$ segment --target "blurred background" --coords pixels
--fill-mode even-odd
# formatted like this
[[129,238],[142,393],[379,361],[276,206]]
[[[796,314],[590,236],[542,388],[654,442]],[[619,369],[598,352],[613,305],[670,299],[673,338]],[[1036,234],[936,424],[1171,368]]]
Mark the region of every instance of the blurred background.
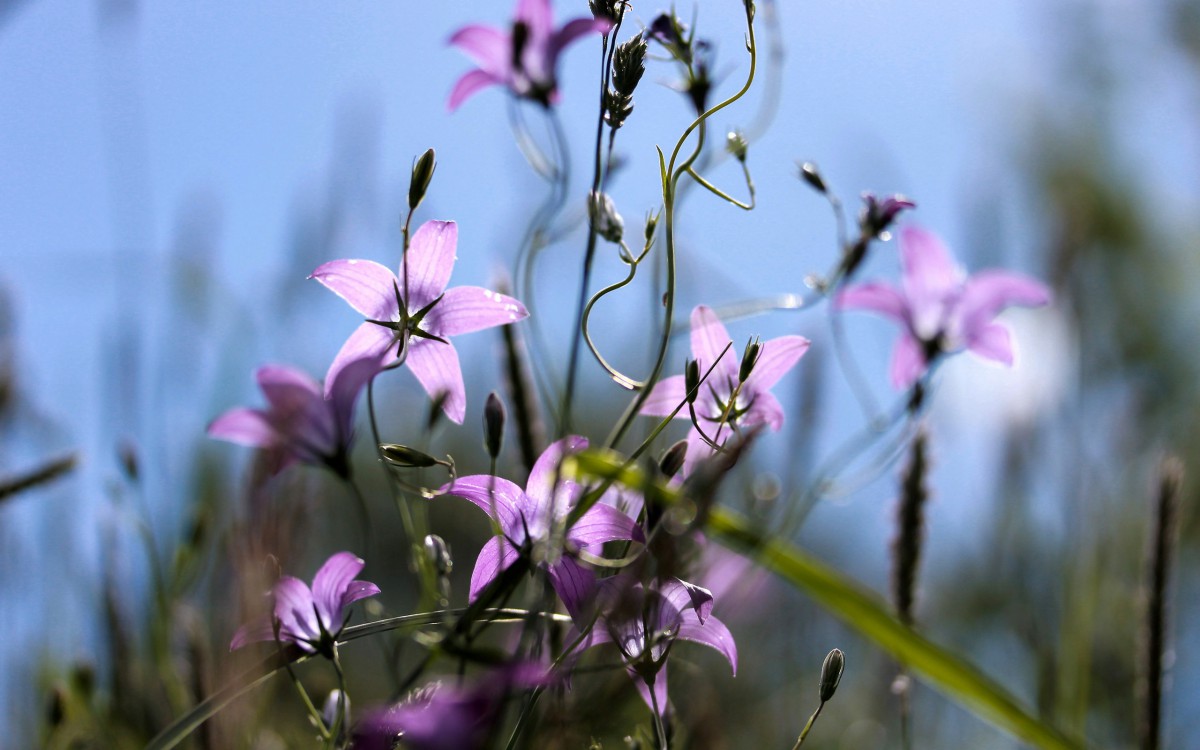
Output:
[[[0,476],[15,476],[67,455],[77,463],[58,480],[0,500],[0,703],[7,717],[1,746],[138,746],[244,664],[224,652],[252,597],[238,578],[270,553],[306,580],[327,554],[354,544],[346,490],[315,469],[296,469],[268,482],[249,451],[205,439],[205,425],[228,407],[260,404],[252,370],[263,361],[295,364],[319,378],[358,318],[307,275],[324,260],[359,256],[395,266],[412,159],[435,147],[439,168],[418,219],[457,219],[461,233],[454,284],[502,284],[546,187],[514,145],[507,97],[488,89],[448,114],[447,92],[471,63],[445,43],[466,22],[507,23],[508,4],[222,2],[174,4],[119,0],[0,0]],[[1107,748],[1134,745],[1137,617],[1157,468],[1163,455],[1196,456],[1200,204],[1200,3],[1167,0],[961,3],[854,0],[839,3],[759,4],[764,63],[756,91],[714,119],[714,129],[747,128],[759,206],[746,214],[695,191],[680,211],[681,310],[808,292],[804,277],[829,270],[839,254],[829,206],[796,178],[796,160],[813,160],[854,215],[860,190],[909,195],[920,207],[905,219],[937,231],[970,269],[1004,265],[1045,279],[1057,292],[1054,308],[1005,315],[1019,345],[1018,366],[1004,371],[960,357],[940,369],[928,421],[934,469],[916,621],[931,638],[970,658],[1041,714]],[[898,747],[892,662],[797,593],[765,580],[718,612],[744,646],[736,680],[710,654],[682,651],[672,688],[699,747],[790,746],[813,703],[821,657],[836,645],[849,656],[844,684],[808,740],[814,748]],[[783,503],[865,419],[833,349],[825,306],[730,321],[734,341],[801,332],[815,345],[776,390],[790,411],[784,431],[764,439],[730,491],[733,505]],[[559,376],[577,282],[599,66],[598,41],[573,46],[560,67],[561,112],[573,159],[572,194],[532,286],[550,374]],[[794,534],[798,543],[882,593],[886,591],[899,468],[851,467]],[[673,65],[652,61],[615,149],[625,162],[610,189],[632,235],[659,200],[655,145],[669,147],[690,120]],[[1187,481],[1174,598],[1165,744],[1185,748],[1200,729],[1197,527]],[[470,402],[465,426],[440,426],[426,445],[453,454],[464,474],[486,469],[479,427],[484,396],[502,385],[499,336],[490,330],[459,340]],[[656,295],[649,275],[597,308],[600,346],[626,369],[644,371]],[[1009,747],[1016,743],[919,684],[914,693],[914,733],[922,747]],[[738,1],[677,7],[716,48],[717,96],[735,91],[746,71]],[[892,400],[885,369],[895,328],[867,315],[844,318],[851,355],[880,405]],[[403,371],[379,383],[384,439],[416,442],[429,404]],[[401,546],[381,543],[362,553],[388,615],[406,612],[415,599]],[[456,549],[459,600],[486,521],[450,500],[433,508],[434,527]],[[626,395],[586,359],[586,433],[601,440]],[[295,703],[281,684],[214,725],[202,743],[249,747],[244,728],[272,697]],[[630,724],[644,719],[621,674],[580,690],[610,691],[626,702]],[[863,277],[895,275],[895,243],[877,245]],[[602,246],[595,279],[607,284],[624,274],[614,252]],[[741,196],[737,165],[717,160],[710,176]],[[636,4],[622,39],[665,8]],[[579,0],[554,3],[560,20],[588,13]],[[359,472],[382,487],[360,438]],[[535,139],[546,137],[538,111],[523,109]],[[682,338],[667,370],[677,372],[688,349]]]

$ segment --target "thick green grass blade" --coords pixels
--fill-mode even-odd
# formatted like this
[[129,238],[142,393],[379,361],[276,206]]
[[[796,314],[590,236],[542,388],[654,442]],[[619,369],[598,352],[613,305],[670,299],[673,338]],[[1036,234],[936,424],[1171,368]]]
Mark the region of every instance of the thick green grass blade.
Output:
[[[711,538],[752,558],[809,597],[895,658],[928,684],[982,718],[1027,743],[1045,750],[1075,750],[1085,747],[1083,740],[1066,734],[1029,713],[1014,696],[975,667],[895,619],[884,599],[860,584],[829,567],[790,542],[759,532],[745,517],[720,507],[711,509],[704,528]],[[656,483],[652,486],[639,468],[627,464],[618,453],[592,450],[574,457],[574,471],[595,480],[616,481],[639,490],[651,489],[668,502],[679,499],[679,490]]]

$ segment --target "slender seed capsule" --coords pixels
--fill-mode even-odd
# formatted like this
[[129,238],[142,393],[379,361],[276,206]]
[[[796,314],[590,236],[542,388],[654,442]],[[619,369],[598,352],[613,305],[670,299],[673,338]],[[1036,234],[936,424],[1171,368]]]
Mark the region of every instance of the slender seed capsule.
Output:
[[408,202],[410,210],[415,210],[424,198],[431,182],[436,166],[434,149],[430,148],[419,157],[414,165],[410,180],[410,186],[408,194]]
[[826,702],[832,698],[840,682],[845,663],[844,654],[840,649],[834,648],[826,657],[823,663],[820,676],[820,703]]
[[438,465],[439,461],[432,456],[413,448],[398,444],[381,444],[380,449],[384,458],[393,465],[404,468],[423,468]]
[[698,394],[700,381],[699,370],[699,364],[697,360],[688,360],[685,370],[685,377],[686,399],[689,404],[694,404]]
[[494,390],[487,398],[484,410],[484,429],[485,447],[490,457],[494,460],[498,458],[503,444],[503,437],[507,414],[505,406],[499,395]]

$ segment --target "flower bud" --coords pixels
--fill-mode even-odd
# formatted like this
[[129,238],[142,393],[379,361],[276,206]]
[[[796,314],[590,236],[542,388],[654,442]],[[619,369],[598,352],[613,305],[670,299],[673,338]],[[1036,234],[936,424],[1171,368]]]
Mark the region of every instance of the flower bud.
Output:
[[598,234],[609,242],[619,243],[623,236],[624,223],[609,195],[602,192],[591,192],[589,196],[589,210],[593,226]]
[[493,390],[487,398],[484,409],[484,445],[489,455],[494,461],[499,455],[502,447],[504,431],[507,416],[505,405],[497,393]]
[[439,535],[431,534],[424,538],[424,552],[433,565],[435,571],[439,577],[446,577],[452,572],[453,564],[452,557],[447,543]]
[[726,150],[736,159],[743,164],[747,158],[748,143],[743,133],[739,131],[735,130],[727,133],[726,146]]
[[808,185],[821,194],[827,194],[827,186],[817,166],[811,162],[804,162],[799,167],[800,176]]
[[408,202],[410,210],[415,210],[424,198],[431,182],[436,166],[434,149],[430,148],[417,159],[412,170],[408,195]]
[[686,458],[687,444],[687,439],[677,441],[664,452],[659,461],[659,468],[663,475],[669,479],[674,477],[682,467]]
[[657,225],[659,218],[659,214],[656,213],[652,214],[648,214],[645,223],[644,236],[647,247],[652,243],[656,230]]
[[748,342],[744,351],[739,370],[739,382],[743,383],[747,380],[759,358],[762,346],[758,339]]
[[835,693],[840,681],[844,667],[844,654],[840,649],[834,648],[826,657],[823,663],[820,676],[820,701],[824,703],[831,699]]
[[440,463],[436,458],[418,450],[410,447],[398,444],[381,444],[380,449],[384,458],[393,465],[404,468],[422,468],[434,466]]
[[350,720],[350,701],[349,696],[343,694],[341,690],[334,688],[329,694],[323,706],[322,715],[322,720],[327,728],[332,728],[337,719],[339,702],[344,706],[344,714],[342,718],[342,727],[349,726]]
[[685,390],[687,402],[690,404],[694,403],[698,394],[700,382],[699,368],[699,364],[697,360],[688,360],[685,369]]

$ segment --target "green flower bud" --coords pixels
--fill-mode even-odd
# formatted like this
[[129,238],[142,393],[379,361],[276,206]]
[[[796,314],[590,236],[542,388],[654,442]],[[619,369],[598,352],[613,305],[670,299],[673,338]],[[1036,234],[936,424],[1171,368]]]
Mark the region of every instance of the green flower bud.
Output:
[[816,165],[811,162],[804,162],[799,166],[800,176],[808,185],[821,194],[827,194],[827,187]]
[[415,210],[424,198],[436,168],[435,152],[431,147],[419,157],[413,166],[408,195],[408,202],[410,210]]
[[739,382],[744,383],[750,375],[760,355],[762,346],[758,339],[749,342],[744,351],[739,370]]
[[663,475],[668,478],[673,478],[682,467],[686,456],[687,446],[687,440],[679,440],[665,451],[659,461],[659,468]]
[[823,704],[833,697],[840,682],[845,662],[843,652],[835,647],[826,657],[823,663],[820,676],[820,700]]
[[685,369],[685,390],[687,402],[690,404],[694,403],[698,394],[700,381],[699,364],[697,360],[688,360]]
[[484,410],[484,439],[485,447],[490,457],[494,460],[499,456],[502,447],[504,431],[507,416],[505,405],[497,393],[492,391],[487,398]]
[[380,449],[384,458],[393,465],[404,468],[424,468],[434,466],[440,463],[436,458],[418,450],[410,447],[398,444],[381,444]]

